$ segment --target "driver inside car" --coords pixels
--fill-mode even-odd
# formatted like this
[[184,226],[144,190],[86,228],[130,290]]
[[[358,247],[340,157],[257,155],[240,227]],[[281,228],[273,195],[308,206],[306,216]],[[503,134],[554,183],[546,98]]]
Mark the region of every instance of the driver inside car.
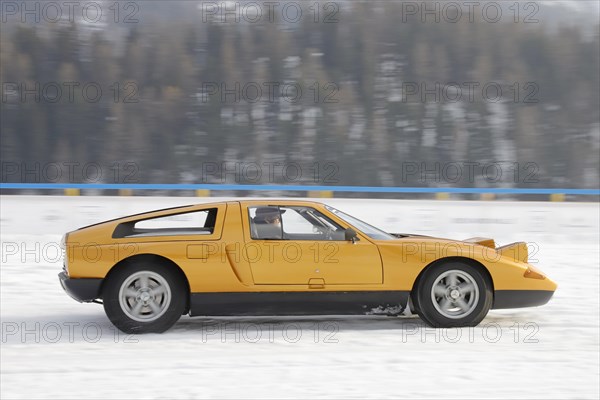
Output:
[[256,210],[253,220],[256,231],[256,239],[282,239],[281,213],[286,211],[284,210],[280,212],[279,207],[261,207]]

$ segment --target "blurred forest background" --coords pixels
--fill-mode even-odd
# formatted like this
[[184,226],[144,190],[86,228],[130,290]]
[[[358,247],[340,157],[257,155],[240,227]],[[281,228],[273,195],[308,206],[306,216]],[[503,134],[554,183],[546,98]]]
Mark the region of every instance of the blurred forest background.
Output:
[[[111,14],[96,24],[74,21],[23,23],[11,17],[2,23],[0,58],[2,88],[1,160],[30,168],[36,163],[95,163],[109,169],[117,163],[136,165],[136,183],[247,183],[240,174],[206,176],[207,163],[297,163],[304,168],[336,164],[335,180],[315,182],[313,172],[292,183],[383,186],[532,187],[598,188],[600,141],[600,50],[597,5],[586,1],[576,7],[539,4],[536,23],[522,23],[528,12],[522,8],[518,24],[507,7],[500,23],[490,23],[479,17],[472,23],[465,15],[456,23],[411,17],[403,21],[402,2],[334,2],[339,9],[331,23],[324,23],[326,2],[317,3],[322,11],[315,23],[312,2],[302,2],[305,15],[299,22],[286,21],[276,12],[274,22],[205,18],[199,1],[140,1],[135,22],[124,23],[124,9],[117,23]],[[520,178],[505,171],[502,179],[490,182],[480,175],[451,182],[443,179],[423,179],[417,174],[406,175],[406,165],[443,165],[450,163],[518,163]],[[71,102],[64,91],[59,101],[38,100],[30,93],[22,100],[22,89],[42,88],[49,83],[80,82]],[[463,87],[462,100],[406,94],[413,83],[430,88],[455,82]],[[252,90],[238,98],[208,93],[211,82],[232,89],[238,81],[241,87],[253,82],[265,90],[256,102]],[[278,92],[272,100],[265,88],[265,82],[302,86],[302,95],[296,102]],[[97,103],[84,98],[79,88],[92,81],[104,91]],[[487,83],[499,84],[503,91],[498,102],[483,97],[481,88]],[[290,183],[284,176],[263,174],[260,183]],[[477,82],[473,101],[468,101],[467,82]],[[20,174],[3,175],[3,181],[22,181]],[[102,181],[119,184],[106,172]],[[535,180],[523,179],[533,171]],[[35,173],[24,178],[35,182]],[[108,8],[113,2],[99,2]]]

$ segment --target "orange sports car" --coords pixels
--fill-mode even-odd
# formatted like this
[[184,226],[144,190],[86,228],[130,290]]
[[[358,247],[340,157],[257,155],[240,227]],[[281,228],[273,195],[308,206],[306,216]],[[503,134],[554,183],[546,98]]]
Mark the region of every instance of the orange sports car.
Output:
[[63,239],[65,248],[64,269],[59,275],[61,285],[70,296],[81,302],[100,302],[114,325],[126,333],[164,332],[184,314],[196,316],[277,315],[404,314],[415,311],[427,324],[436,327],[474,326],[481,322],[490,309],[538,306],[547,303],[558,286],[542,272],[528,263],[527,245],[522,241],[497,248],[493,239],[475,238],[460,241],[408,234],[388,233],[332,207],[317,202],[277,200],[251,200],[201,204],[154,211],[104,222],[67,233]]

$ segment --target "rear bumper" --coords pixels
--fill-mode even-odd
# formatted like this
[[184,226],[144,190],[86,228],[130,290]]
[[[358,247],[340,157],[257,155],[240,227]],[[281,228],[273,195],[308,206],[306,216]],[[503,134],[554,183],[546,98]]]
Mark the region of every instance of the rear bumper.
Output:
[[497,290],[495,293],[492,309],[499,309],[516,308],[540,306],[546,304],[552,297],[555,291],[541,290]]
[[74,299],[80,302],[90,302],[100,297],[100,288],[102,283],[102,279],[83,278],[79,279],[75,279],[69,278],[65,271],[58,274],[61,285],[67,294]]

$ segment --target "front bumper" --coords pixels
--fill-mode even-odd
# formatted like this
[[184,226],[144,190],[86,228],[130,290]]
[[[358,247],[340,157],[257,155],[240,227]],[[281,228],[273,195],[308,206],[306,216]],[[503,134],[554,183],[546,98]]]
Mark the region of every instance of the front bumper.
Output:
[[552,298],[554,291],[546,290],[496,290],[494,297],[494,301],[492,309],[502,309],[513,308],[532,307],[544,305]]
[[100,297],[100,290],[103,279],[88,278],[74,279],[70,278],[65,271],[58,274],[61,285],[67,294],[74,299],[80,302],[91,302]]

